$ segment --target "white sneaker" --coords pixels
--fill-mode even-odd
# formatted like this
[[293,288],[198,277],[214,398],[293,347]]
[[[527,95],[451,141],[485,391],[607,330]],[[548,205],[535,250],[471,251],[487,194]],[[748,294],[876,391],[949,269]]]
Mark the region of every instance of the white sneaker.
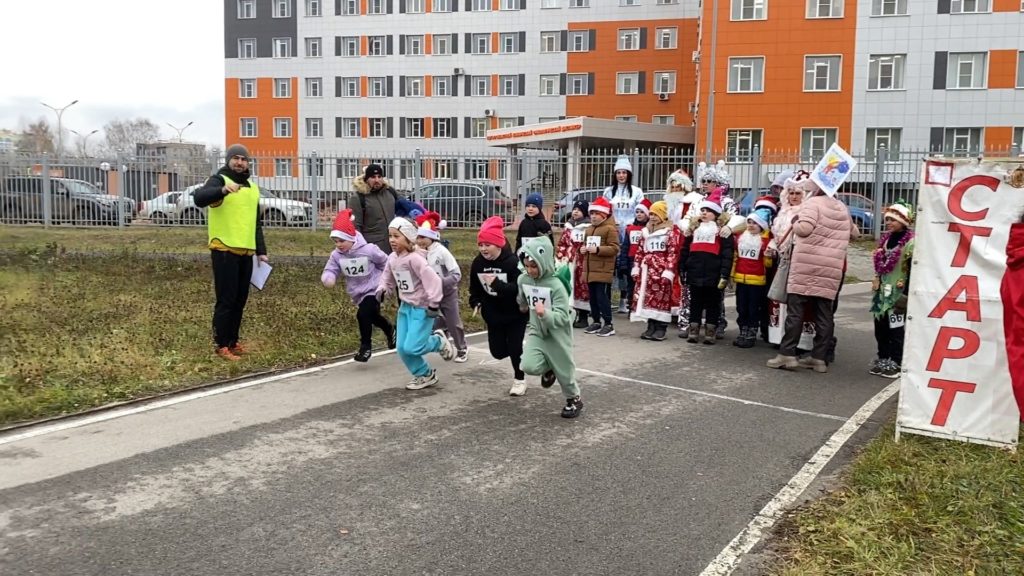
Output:
[[417,377],[411,382],[406,385],[406,390],[419,390],[434,385],[438,383],[438,379],[436,374],[436,370],[432,369],[430,373],[426,375]]
[[450,361],[455,357],[455,347],[445,334],[444,331],[439,329],[434,331],[434,334],[438,336],[441,339],[442,345],[439,351],[438,351],[443,360]]
[[458,350],[456,355],[453,362],[459,363],[463,363],[467,362],[468,358],[468,350],[464,349],[462,350]]
[[509,396],[522,396],[526,394],[527,384],[525,380],[514,380],[513,384],[509,391]]

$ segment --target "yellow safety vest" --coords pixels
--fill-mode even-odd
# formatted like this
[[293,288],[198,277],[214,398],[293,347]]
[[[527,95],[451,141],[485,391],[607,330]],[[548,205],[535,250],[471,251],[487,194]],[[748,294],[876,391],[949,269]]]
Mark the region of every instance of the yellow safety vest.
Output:
[[[240,187],[238,191],[225,196],[221,205],[217,207],[211,206],[208,211],[208,239],[211,244],[218,242],[229,248],[256,250],[256,226],[259,197],[259,190],[257,185],[249,181],[246,186]],[[226,176],[220,175],[226,183],[231,182]]]

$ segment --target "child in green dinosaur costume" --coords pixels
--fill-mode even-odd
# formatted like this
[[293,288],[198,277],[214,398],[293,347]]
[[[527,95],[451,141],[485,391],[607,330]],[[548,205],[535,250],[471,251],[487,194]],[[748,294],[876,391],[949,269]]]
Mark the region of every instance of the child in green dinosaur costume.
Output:
[[518,277],[520,308],[530,314],[521,367],[525,373],[542,376],[541,385],[546,388],[551,387],[557,379],[567,403],[560,413],[563,418],[576,418],[583,407],[578,386],[575,379],[575,365],[573,357],[572,306],[569,296],[569,288],[572,284],[568,274],[556,269],[553,246],[547,237],[539,237],[521,248],[518,253],[526,273]]

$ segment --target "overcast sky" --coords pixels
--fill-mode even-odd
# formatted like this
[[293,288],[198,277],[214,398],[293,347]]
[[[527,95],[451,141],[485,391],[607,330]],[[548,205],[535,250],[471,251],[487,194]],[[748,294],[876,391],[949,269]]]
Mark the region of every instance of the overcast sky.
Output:
[[[163,139],[178,136],[166,123],[181,127],[193,120],[194,124],[183,132],[184,139],[223,146],[224,133],[223,72],[223,2],[212,0],[175,0],[166,3],[138,0],[2,0],[3,42],[8,49],[0,61],[0,128],[18,130],[43,116],[56,128],[56,113],[40,105],[40,101],[59,108],[78,98],[79,102],[63,113],[63,128],[86,133],[116,118],[149,118],[161,127]],[[98,133],[89,140],[90,145],[103,135]]]

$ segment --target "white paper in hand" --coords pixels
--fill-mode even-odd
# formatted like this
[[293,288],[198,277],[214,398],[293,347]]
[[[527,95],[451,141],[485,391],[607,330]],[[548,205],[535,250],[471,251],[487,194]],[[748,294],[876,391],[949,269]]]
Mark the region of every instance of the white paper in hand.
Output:
[[250,282],[253,286],[259,290],[263,289],[265,284],[271,273],[272,267],[267,263],[259,261],[258,256],[253,255],[253,267]]

